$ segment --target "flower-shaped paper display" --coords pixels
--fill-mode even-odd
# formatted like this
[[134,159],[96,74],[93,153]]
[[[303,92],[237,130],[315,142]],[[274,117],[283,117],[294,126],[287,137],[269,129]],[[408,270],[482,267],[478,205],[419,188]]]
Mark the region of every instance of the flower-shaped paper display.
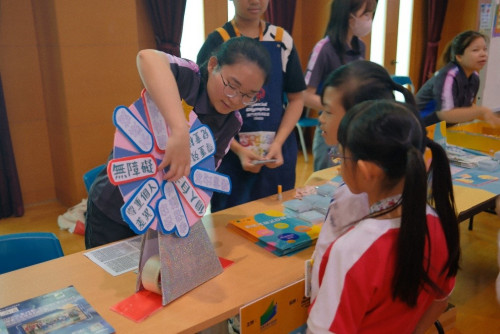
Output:
[[190,178],[184,177],[174,182],[163,181],[164,171],[157,168],[162,159],[168,140],[169,129],[159,111],[147,92],[143,90],[141,97],[129,107],[119,106],[114,111],[113,120],[117,129],[115,133],[113,159],[108,163],[107,170],[110,182],[118,186],[125,202],[121,209],[122,217],[137,234],[145,233],[148,228],[159,229],[164,233],[174,233],[181,238],[189,234],[190,226],[194,225],[204,214],[209,203],[213,191],[230,193],[231,185],[229,177],[215,172],[214,159],[216,148],[213,136],[209,128],[200,122],[192,108],[183,103],[184,107],[190,109],[188,113],[190,129],[191,171]]

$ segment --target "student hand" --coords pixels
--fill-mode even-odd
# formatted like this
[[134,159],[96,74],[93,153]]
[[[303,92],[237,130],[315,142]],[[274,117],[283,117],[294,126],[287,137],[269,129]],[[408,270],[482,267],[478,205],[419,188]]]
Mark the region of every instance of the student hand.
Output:
[[481,114],[480,120],[481,119],[495,127],[500,127],[500,117],[499,117],[490,109],[486,107],[480,106]]
[[189,131],[187,125],[185,130],[179,129],[175,131],[172,131],[168,139],[163,159],[161,163],[158,167],[159,171],[168,166],[170,167],[162,179],[174,182],[183,176],[188,176],[190,171],[190,164],[191,160],[190,149]]
[[282,165],[283,165],[284,161],[282,153],[282,147],[279,143],[273,142],[269,148],[269,150],[264,159],[275,159],[276,161],[275,162],[265,163],[266,167],[271,168],[276,168]]
[[260,156],[259,156],[249,149],[243,147],[235,154],[237,154],[240,160],[243,170],[254,173],[259,173],[263,165],[261,164],[254,164],[253,161],[257,160],[261,160],[264,158]]

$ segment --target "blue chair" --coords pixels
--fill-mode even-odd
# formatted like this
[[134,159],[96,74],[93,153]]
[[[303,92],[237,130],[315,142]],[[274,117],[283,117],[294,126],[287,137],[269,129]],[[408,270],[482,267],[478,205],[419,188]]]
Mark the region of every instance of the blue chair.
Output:
[[59,240],[53,233],[45,232],[30,232],[26,233],[19,233],[4,235],[0,235],[0,274],[2,274],[36,264],[58,258],[64,256]]
[[392,78],[392,80],[397,83],[408,88],[413,94],[415,93],[415,89],[411,79],[409,76],[398,76],[394,75],[390,77]]
[[308,160],[307,150],[304,138],[303,129],[304,128],[311,127],[315,127],[319,125],[319,121],[318,118],[313,118],[309,117],[309,108],[307,108],[306,113],[305,111],[303,118],[302,116],[296,124],[296,127],[298,131],[300,141],[303,154],[304,154],[304,160],[307,164]]
[[96,177],[106,166],[106,164],[102,164],[102,165],[95,167],[92,169],[86,172],[83,176],[84,183],[88,194],[90,188]]

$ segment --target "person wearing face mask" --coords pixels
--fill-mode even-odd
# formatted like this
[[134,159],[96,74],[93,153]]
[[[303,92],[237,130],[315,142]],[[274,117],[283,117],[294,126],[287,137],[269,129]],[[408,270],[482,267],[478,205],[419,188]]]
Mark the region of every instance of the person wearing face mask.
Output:
[[354,21],[351,27],[352,32],[354,36],[359,37],[363,37],[367,35],[371,32],[373,20],[373,14],[371,13],[365,13],[360,17],[358,17],[352,14],[351,13],[351,17]]
[[490,108],[483,106],[478,106],[474,104],[479,87],[480,82],[478,73],[487,62],[488,57],[486,37],[479,32],[470,30],[458,34],[448,46],[443,55],[444,66],[430,79],[423,85],[416,95],[417,105],[425,124],[430,125],[442,121],[446,121],[448,125],[480,119],[496,126],[500,126],[500,118],[495,115]]
[[[323,110],[319,93],[322,91],[323,83],[327,75],[339,67],[352,61],[365,58],[365,45],[360,38],[368,35],[371,31],[373,17],[377,4],[377,0],[334,0],[331,5],[330,16],[324,38],[317,42],[310,55],[305,75],[305,81],[307,86],[304,97],[305,106],[319,111]],[[318,126],[315,131],[313,142],[314,171],[330,167],[332,163],[328,156],[329,147],[325,142]]]

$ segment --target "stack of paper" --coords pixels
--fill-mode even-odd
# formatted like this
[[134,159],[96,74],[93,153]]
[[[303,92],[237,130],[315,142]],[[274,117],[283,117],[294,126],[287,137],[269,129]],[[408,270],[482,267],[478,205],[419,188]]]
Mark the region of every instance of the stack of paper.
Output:
[[446,148],[448,159],[449,157],[450,162],[458,166],[466,168],[474,168],[478,167],[479,161],[487,160],[491,160],[491,157],[480,152],[448,144],[447,144]]

